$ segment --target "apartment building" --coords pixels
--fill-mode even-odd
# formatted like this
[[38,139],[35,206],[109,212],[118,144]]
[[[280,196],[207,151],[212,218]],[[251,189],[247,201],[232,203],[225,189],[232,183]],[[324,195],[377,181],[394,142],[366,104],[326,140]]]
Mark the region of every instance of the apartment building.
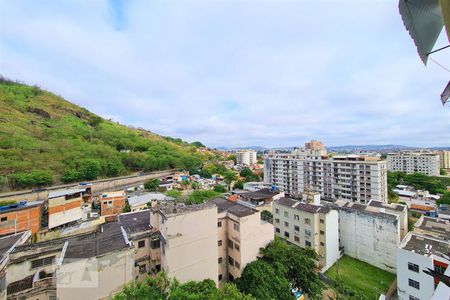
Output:
[[314,149],[295,148],[291,153],[279,153],[272,151],[264,158],[264,181],[275,185],[281,190],[292,196],[296,196],[307,190],[320,192],[322,198],[329,200],[341,199],[354,202],[365,204],[372,200],[387,202],[387,171],[386,162],[377,157],[355,155],[329,156],[326,150],[319,147],[314,147]]
[[198,280],[211,279],[218,285],[218,270],[217,265],[218,261],[217,240],[218,242],[217,219],[217,208],[215,204],[211,203],[205,203],[200,205],[176,206],[172,204],[156,207],[151,217],[151,225],[159,228],[161,248],[161,269],[165,271],[170,278],[176,278],[181,282],[186,282],[190,280]]
[[76,188],[50,192],[48,196],[48,228],[50,229],[80,220],[83,218],[82,206],[85,201],[85,194],[91,194],[87,187],[80,187]]
[[238,197],[242,204],[247,204],[259,211],[265,210],[272,211],[272,204],[274,200],[284,197],[286,193],[266,188],[260,190],[245,192],[241,192],[237,193]]
[[274,239],[274,228],[272,224],[261,220],[260,212],[244,205],[221,198],[217,198],[209,201],[217,206],[218,213],[216,223],[216,228],[218,236],[217,244],[218,250],[218,259],[216,263],[218,271],[218,278],[219,285],[227,281],[232,281],[236,278],[240,277],[247,264],[253,261],[258,257],[260,249],[266,247],[268,243]]
[[123,210],[126,204],[126,195],[125,191],[121,191],[109,192],[105,192],[101,195],[100,200],[101,210],[101,214],[102,216],[111,215],[116,215],[122,213]]
[[10,234],[29,230],[33,234],[37,233],[41,228],[44,205],[44,201],[32,201],[28,202],[24,201],[22,202],[0,206],[0,235]]
[[446,150],[441,150],[443,151],[438,151],[439,156],[440,160],[440,168],[447,169],[445,170],[450,170],[450,151]]
[[399,247],[397,253],[397,284],[398,298],[401,300],[412,300],[440,299],[435,297],[436,288],[440,285],[440,280],[445,278],[450,279],[443,274],[449,274],[448,267],[450,263],[450,221],[427,217],[422,216],[415,225],[414,230],[406,235]]
[[257,163],[257,152],[253,150],[241,150],[236,152],[236,160],[238,165],[252,165]]
[[340,258],[339,241],[339,234],[338,230],[339,226],[338,215],[337,211],[321,205],[317,198],[313,203],[308,203],[289,198],[281,198],[273,202],[273,223],[275,227],[275,234],[280,237],[285,239],[291,243],[303,248],[308,247],[314,249],[320,256],[319,267],[323,273],[334,264]]
[[370,201],[368,205],[364,205],[340,200],[328,205],[339,212],[339,245],[342,252],[349,256],[365,262],[392,273],[396,272],[396,255],[398,246],[408,231],[408,213],[406,205],[392,204],[387,204],[383,202],[375,201]]
[[439,154],[431,152],[418,152],[403,151],[396,153],[391,153],[387,155],[387,165],[389,171],[400,171],[408,174],[419,173],[425,174],[431,176],[438,176],[440,173],[440,161]]

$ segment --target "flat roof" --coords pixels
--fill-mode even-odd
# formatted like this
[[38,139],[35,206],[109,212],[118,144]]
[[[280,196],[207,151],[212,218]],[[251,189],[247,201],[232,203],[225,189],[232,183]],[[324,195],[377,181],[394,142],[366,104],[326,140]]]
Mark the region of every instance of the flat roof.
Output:
[[273,197],[274,196],[278,194],[280,192],[272,192],[271,189],[265,188],[252,192],[247,192],[239,193],[240,196],[254,200],[262,200]]
[[447,240],[450,240],[450,221],[442,219],[423,216],[416,222],[415,227],[424,231],[428,231],[431,235],[436,234],[440,236],[441,236]]
[[376,207],[394,210],[399,211],[405,211],[407,208],[407,206],[405,205],[393,203],[389,204],[381,201],[371,200],[368,204],[368,206]]
[[303,202],[293,199],[284,197],[277,200],[275,200],[275,202],[283,206],[289,207],[301,211],[305,211],[311,213],[327,213],[332,210],[331,209],[330,207],[326,206],[313,205],[313,204]]
[[161,193],[145,193],[145,194],[134,196],[128,198],[128,202],[130,206],[136,206],[143,205],[153,200],[163,201],[168,200],[174,200],[174,198],[170,197],[169,197]]
[[414,192],[398,189],[393,189],[393,193],[394,192],[400,195],[405,196],[413,197],[417,194]]
[[151,214],[149,209],[147,209],[142,211],[125,213],[118,215],[118,220],[119,222],[128,234],[132,234],[149,230],[153,229],[150,224],[150,218]]
[[210,201],[200,204],[186,205],[182,205],[176,204],[172,202],[166,202],[160,205],[160,206],[156,208],[166,217],[188,213],[213,208],[217,207]]
[[435,255],[445,257],[450,253],[450,244],[449,242],[430,237],[413,232],[409,232],[400,246],[403,249],[415,253],[426,256]]
[[86,191],[86,187],[84,188],[79,188],[62,190],[54,191],[49,193],[48,197],[49,199],[63,196],[68,195],[79,193]]
[[0,214],[7,212],[9,213],[9,212],[27,209],[30,208],[37,206],[42,205],[44,201],[31,201],[27,202],[24,201],[13,204],[7,205],[5,205],[0,207]]
[[236,202],[230,201],[223,198],[216,198],[212,200],[209,202],[214,204],[218,207],[218,211],[221,212],[228,212],[238,217],[243,217],[251,215],[257,212],[257,211],[251,208]]
[[0,237],[0,256],[1,262],[3,260],[3,256],[22,238],[23,234],[24,233],[20,233],[16,234]]

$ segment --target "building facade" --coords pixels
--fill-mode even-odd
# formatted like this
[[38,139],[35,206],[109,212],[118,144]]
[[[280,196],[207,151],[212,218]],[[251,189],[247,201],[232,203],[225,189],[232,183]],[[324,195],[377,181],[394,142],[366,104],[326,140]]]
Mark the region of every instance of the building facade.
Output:
[[31,201],[29,202],[22,202],[14,204],[5,205],[0,207],[0,235],[10,234],[30,230],[32,235],[36,233],[41,229],[44,201]]
[[387,202],[387,169],[386,162],[374,157],[355,155],[336,156],[330,157],[324,149],[303,149],[299,148],[289,153],[277,153],[272,151],[264,158],[264,181],[275,185],[281,190],[292,196],[298,195],[305,191],[309,190],[320,192],[322,198],[328,200],[341,199],[364,204],[372,200]]
[[83,198],[83,194],[87,192],[87,188],[80,188],[71,189],[51,192],[48,196],[48,228],[50,229],[80,220],[83,218],[82,206],[84,202]]
[[438,152],[440,160],[440,168],[447,169],[445,170],[450,170],[450,151],[446,150],[443,150]]
[[308,247],[313,249],[320,255],[319,267],[323,273],[334,264],[340,258],[338,223],[338,212],[328,207],[322,206],[318,203],[312,204],[288,198],[282,198],[274,201],[273,206],[273,222],[275,229],[275,234],[293,244],[303,248]]
[[425,174],[431,176],[438,176],[440,173],[440,161],[439,154],[430,152],[415,152],[404,151],[397,153],[391,153],[387,155],[387,165],[389,171],[400,171],[408,174],[419,173]]
[[238,165],[252,165],[257,163],[257,152],[253,150],[241,150],[236,152],[236,160]]
[[102,216],[111,215],[116,215],[122,213],[126,203],[126,196],[125,191],[116,191],[114,192],[106,192],[102,194],[100,199],[101,209],[101,214]]

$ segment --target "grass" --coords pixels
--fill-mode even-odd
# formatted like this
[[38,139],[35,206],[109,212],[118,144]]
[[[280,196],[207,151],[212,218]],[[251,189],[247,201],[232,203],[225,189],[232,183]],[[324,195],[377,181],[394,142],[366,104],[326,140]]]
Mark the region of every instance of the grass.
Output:
[[0,201],[0,207],[3,206],[14,204],[18,203],[16,202],[18,201],[10,200],[6,200],[4,201]]
[[[351,288],[358,291],[363,294],[369,299],[378,299],[379,293],[385,293],[395,278],[395,275],[383,270],[348,256],[344,256],[329,269],[325,273],[326,276],[334,280],[338,279],[342,281]],[[339,268],[339,275],[336,273]]]

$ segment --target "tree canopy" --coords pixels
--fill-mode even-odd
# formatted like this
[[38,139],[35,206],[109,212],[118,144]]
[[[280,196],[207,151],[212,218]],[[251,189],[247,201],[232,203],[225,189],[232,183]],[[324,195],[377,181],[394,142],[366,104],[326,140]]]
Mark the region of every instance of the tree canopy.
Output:
[[157,191],[158,187],[159,187],[160,181],[160,180],[155,178],[150,180],[146,182],[145,181],[144,188],[150,191]]

